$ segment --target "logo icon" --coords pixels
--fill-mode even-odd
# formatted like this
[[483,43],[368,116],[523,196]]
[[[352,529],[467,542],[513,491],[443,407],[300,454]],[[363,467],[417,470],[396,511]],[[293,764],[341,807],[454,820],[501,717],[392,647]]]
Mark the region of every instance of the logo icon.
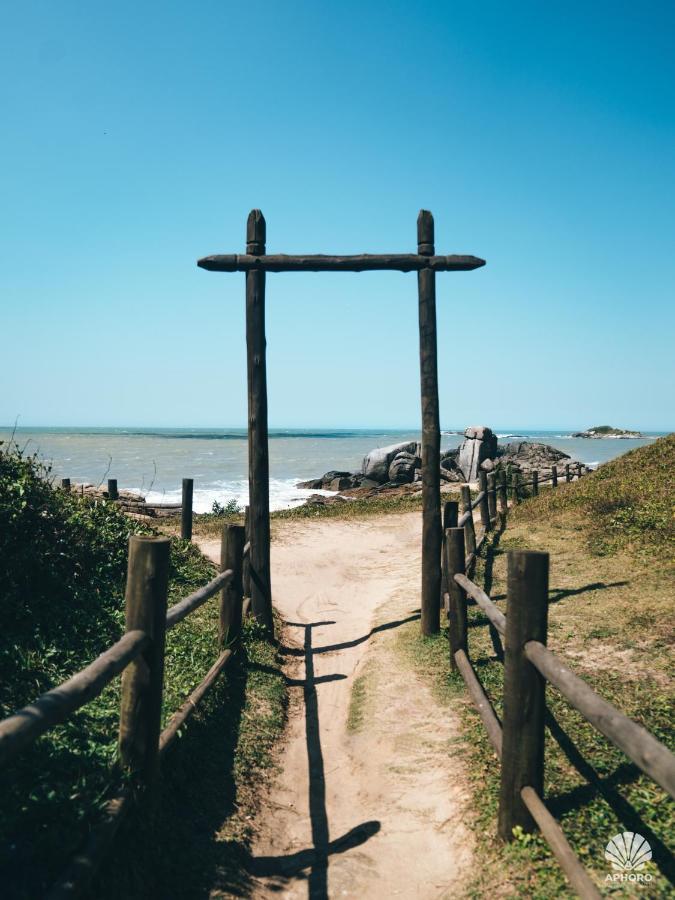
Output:
[[608,843],[605,850],[605,858],[611,865],[615,872],[627,873],[640,871],[652,858],[651,847],[644,837],[637,833],[631,832],[625,832],[615,835]]

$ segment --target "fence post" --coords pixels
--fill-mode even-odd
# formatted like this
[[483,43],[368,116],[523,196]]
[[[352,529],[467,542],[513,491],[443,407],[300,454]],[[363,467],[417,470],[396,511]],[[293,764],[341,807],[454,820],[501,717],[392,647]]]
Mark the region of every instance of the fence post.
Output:
[[194,481],[190,478],[182,478],[182,485],[181,527],[181,538],[185,540],[191,540],[192,536],[193,520],[193,493]]
[[539,492],[539,483],[538,479],[539,475],[538,470],[533,470],[531,474],[532,476],[532,488],[533,496],[538,496]]
[[524,645],[531,640],[546,643],[547,631],[549,554],[532,551],[509,551],[508,563],[503,716],[503,734],[498,831],[501,838],[507,841],[513,840],[513,828],[520,825],[526,833],[534,830],[535,824],[521,797],[522,787],[529,786],[543,797],[545,693],[545,680],[524,655]]
[[504,516],[507,514],[508,510],[507,477],[505,468],[498,473],[498,483],[499,511]]
[[565,467],[565,479],[567,483],[571,482],[571,477],[570,464],[566,464]]
[[234,575],[223,588],[221,592],[219,642],[222,649],[235,643],[240,638],[242,619],[243,585],[243,552],[245,541],[245,526],[233,524],[225,524],[222,531],[220,572],[233,569]]
[[492,472],[488,473],[486,482],[488,491],[488,510],[491,523],[495,521],[497,516],[496,474]]
[[582,465],[581,463],[577,463],[577,479],[579,480],[582,476]]
[[70,492],[71,488],[71,479],[69,478],[62,478],[61,481],[61,488],[66,492]]
[[126,631],[141,629],[151,638],[147,649],[123,671],[119,733],[119,751],[123,766],[130,771],[141,787],[152,790],[157,780],[159,765],[158,755],[163,684],[168,581],[170,554],[170,538],[134,535],[129,538],[128,570],[125,596],[126,614]]
[[465,533],[465,548],[467,556],[475,553],[476,545],[475,530],[472,507],[471,492],[469,485],[465,484],[461,486],[462,508],[463,513],[468,512],[469,515],[464,527]]
[[512,468],[512,492],[513,496],[514,504],[519,504],[521,499],[520,496],[519,484],[520,476],[519,470]]
[[551,469],[551,482],[553,488],[557,487],[558,479],[557,466],[553,465]]
[[107,492],[109,500],[116,500],[119,498],[118,487],[117,479],[111,478],[107,482]]
[[479,471],[479,491],[483,493],[483,496],[479,504],[479,509],[481,522],[486,532],[491,529],[488,495],[487,473],[484,471]]
[[448,501],[444,504],[443,517],[443,527],[444,533],[448,529],[457,527],[459,502],[455,501]]
[[455,656],[456,650],[468,651],[467,626],[467,610],[465,593],[454,579],[454,574],[465,574],[465,548],[464,529],[456,527],[445,530],[445,553],[449,600],[449,607],[448,611],[449,623],[450,661],[453,670],[457,670]]
[[[243,596],[250,598],[250,584],[251,580],[250,573],[250,549],[244,560],[243,567]],[[245,506],[245,541],[250,542],[250,519],[249,506]]]

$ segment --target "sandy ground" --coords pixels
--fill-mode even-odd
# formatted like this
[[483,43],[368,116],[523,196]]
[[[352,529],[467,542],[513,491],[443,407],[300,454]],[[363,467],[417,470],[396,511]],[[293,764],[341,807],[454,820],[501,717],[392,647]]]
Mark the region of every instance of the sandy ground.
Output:
[[[402,661],[393,644],[397,626],[419,615],[421,515],[414,513],[352,521],[286,522],[272,545],[273,600],[285,621],[286,669],[293,695],[290,719],[280,761],[281,772],[258,818],[258,837],[253,847],[254,897],[446,898],[466,895],[462,887],[470,876],[473,837],[466,823],[469,796],[460,761],[451,749],[459,734],[458,719],[439,707],[430,691]],[[366,696],[360,728],[348,728],[351,691],[357,678]],[[202,548],[216,557],[219,549],[211,542]]]

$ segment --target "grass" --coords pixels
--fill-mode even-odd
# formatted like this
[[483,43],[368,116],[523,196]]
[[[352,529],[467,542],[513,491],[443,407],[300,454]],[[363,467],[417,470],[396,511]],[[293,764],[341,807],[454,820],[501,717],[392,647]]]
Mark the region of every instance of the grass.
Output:
[[[513,510],[504,537],[486,548],[474,579],[504,608],[507,550],[518,548],[545,550],[551,554],[549,645],[604,697],[672,748],[675,743],[672,724],[673,610],[672,526],[666,524],[671,502],[665,477],[675,469],[675,442],[671,436],[614,461],[578,482],[547,491]],[[675,871],[670,843],[675,832],[675,803],[576,712],[550,685],[546,695],[550,716],[547,728],[545,794],[549,806],[572,846],[605,895],[626,897],[639,895],[640,886],[606,883],[605,845],[612,836],[624,830],[640,832],[650,843],[655,857],[648,870],[655,878],[641,895],[657,898],[675,897]],[[406,626],[397,637],[403,656],[432,684],[440,701],[461,708],[465,740],[458,750],[465,758],[474,796],[474,823],[478,846],[472,897],[502,896],[542,898],[575,896],[540,835],[517,834],[513,843],[504,846],[495,839],[500,770],[480,719],[467,698],[461,677],[449,672],[447,635],[423,639],[414,626]],[[476,606],[469,606],[469,645],[474,666],[500,717],[504,673],[484,615]],[[647,521],[650,533],[641,531]],[[619,526],[617,510],[623,510]]]
[[[86,665],[123,633],[125,568],[128,538],[132,532],[149,533],[150,528],[121,514],[114,505],[52,490],[48,471],[36,460],[11,448],[0,448],[0,574],[3,627],[0,637],[0,716],[9,715]],[[118,776],[116,771],[120,681],[116,678],[100,696],[30,746],[0,772],[0,870],[5,898],[30,898],[41,896],[82,842],[91,824],[95,822]],[[273,650],[250,629],[246,635],[245,655],[233,662],[199,714],[186,726],[184,739],[168,754],[162,795],[196,797],[201,787],[204,807],[218,796],[222,844],[222,870],[234,878],[233,847],[245,847],[248,833],[240,811],[254,809],[253,784],[270,768],[272,744],[281,731],[285,713],[285,685]],[[212,599],[167,635],[163,719],[164,723],[207,672],[218,653],[218,599]],[[192,544],[174,539],[171,550],[170,605],[213,577],[214,567]],[[135,859],[143,857],[146,842],[137,841],[120,861],[109,884],[128,882],[127,897],[151,895],[135,875]],[[171,821],[177,834],[200,817],[193,803],[172,818],[169,800],[151,834],[156,835]],[[189,870],[207,841],[198,828],[182,865]],[[188,785],[187,770],[199,760],[199,768]],[[207,770],[213,776],[207,792],[203,780]],[[160,877],[150,866],[139,868]],[[96,894],[104,897],[107,881]],[[172,846],[165,831],[165,847]]]

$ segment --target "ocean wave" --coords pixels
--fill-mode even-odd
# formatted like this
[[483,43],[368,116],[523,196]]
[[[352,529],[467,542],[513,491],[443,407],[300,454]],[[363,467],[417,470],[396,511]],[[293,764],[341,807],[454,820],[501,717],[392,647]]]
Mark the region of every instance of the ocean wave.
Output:
[[[193,496],[193,510],[197,513],[211,513],[214,501],[223,505],[235,499],[241,508],[249,505],[248,480],[234,480],[213,483],[205,487],[195,486]],[[335,492],[320,490],[297,489],[296,485],[301,479],[293,478],[291,479],[270,479],[270,510],[274,511],[302,505],[309,496],[316,494],[331,496]],[[181,503],[182,490],[178,488],[173,490],[147,492],[146,499],[147,503]]]

